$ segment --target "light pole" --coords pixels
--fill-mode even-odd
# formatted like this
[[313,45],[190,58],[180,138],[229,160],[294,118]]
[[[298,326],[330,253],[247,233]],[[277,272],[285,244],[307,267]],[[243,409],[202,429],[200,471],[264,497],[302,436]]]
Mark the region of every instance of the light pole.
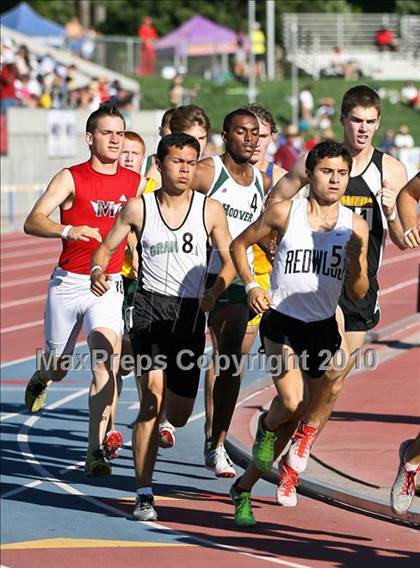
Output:
[[250,48],[249,53],[249,62],[248,85],[248,103],[251,104],[255,102],[256,98],[256,86],[255,63],[255,54],[253,50],[252,39],[255,21],[255,0],[248,0],[248,32]]
[[275,80],[275,4],[274,0],[266,0],[266,19],[267,41],[267,76],[268,80]]

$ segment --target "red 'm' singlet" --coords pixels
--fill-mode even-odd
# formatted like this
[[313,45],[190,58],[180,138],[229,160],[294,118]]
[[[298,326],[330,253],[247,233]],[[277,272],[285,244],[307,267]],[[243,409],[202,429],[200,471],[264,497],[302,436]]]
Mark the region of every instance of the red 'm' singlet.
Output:
[[[65,210],[61,210],[61,223],[65,225],[98,227],[103,240],[114,224],[121,207],[125,205],[128,199],[136,196],[140,180],[139,174],[118,165],[116,174],[110,175],[100,173],[93,169],[89,161],[68,168],[73,177],[75,188],[75,194],[72,208]],[[63,250],[58,263],[61,268],[67,271],[82,274],[89,274],[91,257],[94,251],[100,245],[96,239],[89,239],[88,242],[77,240],[63,240]],[[120,273],[122,265],[126,243],[126,239],[120,245],[112,257],[106,269],[107,273]]]

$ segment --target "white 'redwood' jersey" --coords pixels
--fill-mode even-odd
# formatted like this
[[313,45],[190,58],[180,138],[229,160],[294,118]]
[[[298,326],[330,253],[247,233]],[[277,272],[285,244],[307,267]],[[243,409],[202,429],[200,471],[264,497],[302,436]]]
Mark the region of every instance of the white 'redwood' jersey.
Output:
[[[240,185],[232,178],[224,165],[220,156],[212,156],[215,171],[213,184],[208,193],[208,196],[218,201],[223,205],[227,218],[229,230],[233,240],[260,216],[263,207],[264,199],[264,188],[262,174],[258,169],[252,166],[254,173],[254,178],[251,183],[247,186]],[[220,257],[212,251],[209,267],[209,273],[216,274],[220,271],[221,265]],[[247,251],[248,262],[250,267],[253,268],[253,256],[252,247],[249,247]]]
[[161,212],[156,192],[141,196],[144,203],[144,223],[138,246],[140,265],[140,274],[139,281],[142,288],[148,291],[174,297],[199,298],[203,290],[207,266],[207,258],[209,243],[209,238],[205,224],[205,209],[207,197],[193,190],[189,208],[182,223],[177,228],[173,229],[168,226]]
[[292,201],[286,232],[280,242],[275,256],[271,278],[272,308],[285,315],[307,322],[319,321],[332,317],[335,313],[345,277],[345,247],[352,234],[352,211],[339,204],[339,212],[336,225],[332,230],[325,232],[316,231],[311,228],[307,217],[308,200],[303,198]]

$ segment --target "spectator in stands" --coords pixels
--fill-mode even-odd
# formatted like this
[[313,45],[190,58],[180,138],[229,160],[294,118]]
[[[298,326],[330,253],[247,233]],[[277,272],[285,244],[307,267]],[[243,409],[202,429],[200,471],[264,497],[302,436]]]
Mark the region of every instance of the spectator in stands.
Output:
[[399,133],[395,137],[395,145],[399,151],[404,148],[413,148],[415,144],[414,145],[414,140],[412,135],[410,134],[409,129],[407,125],[401,125],[399,129]]
[[186,90],[183,84],[183,78],[181,75],[177,74],[174,78],[170,86],[169,91],[169,99],[171,107],[178,107],[188,103],[184,102],[186,97]]
[[36,61],[34,57],[30,55],[30,53],[26,45],[21,45],[17,51],[15,57],[15,62],[18,74],[22,76],[31,74],[32,68],[36,66]]
[[356,62],[348,59],[348,58],[344,53],[341,47],[334,47],[333,54],[331,60],[331,65],[329,71],[325,74],[329,76],[334,76],[343,77],[347,80],[357,80],[359,77],[360,71]]
[[309,132],[309,137],[306,141],[304,145],[304,147],[305,151],[309,152],[316,145],[320,142],[321,142],[321,138],[317,132],[311,132],[310,134]]
[[395,143],[395,133],[393,129],[387,129],[382,139],[379,144],[379,149],[382,151],[395,157],[397,157],[397,151]]
[[384,26],[376,32],[375,37],[375,41],[376,45],[381,52],[388,51],[386,50],[393,51],[397,51],[397,44],[392,30]]
[[305,86],[299,94],[299,129],[305,131],[312,127],[314,122],[313,116],[314,102],[311,86]]
[[302,145],[298,143],[299,135],[299,130],[293,125],[289,125],[286,129],[284,133],[286,137],[285,143],[278,149],[274,156],[274,160],[275,164],[289,171],[292,170],[300,154],[299,146]]
[[75,16],[68,21],[65,25],[65,33],[67,41],[68,48],[72,51],[78,54],[80,53],[81,49],[83,34],[84,30],[82,25],[77,17]]
[[154,43],[159,38],[157,31],[153,25],[153,21],[150,16],[146,16],[138,29],[137,34],[141,42],[140,49],[140,64],[138,74],[142,76],[150,76],[155,74],[155,64],[156,60]]
[[[0,76],[0,110],[4,113],[8,108],[16,106],[18,103],[16,95],[15,82],[18,76],[17,68],[14,62],[10,62],[3,65],[1,69]],[[9,57],[9,61],[11,60]]]
[[336,139],[334,131],[333,132],[332,128],[329,128],[322,132],[321,137],[321,141],[331,140],[335,140]]
[[92,59],[95,51],[95,42],[97,33],[91,26],[83,31],[83,35],[80,50],[80,54],[83,58],[88,60]]
[[330,97],[325,97],[320,100],[320,105],[315,112],[314,121],[315,126],[322,130],[330,129],[335,115],[335,100]]
[[266,40],[264,32],[262,31],[261,26],[259,22],[254,22],[253,28],[251,32],[251,49],[255,56],[255,75],[257,79],[265,80],[265,66]]
[[245,42],[245,38],[243,32],[238,32],[236,39],[236,44],[234,58],[234,66],[233,70],[235,77],[239,80],[246,78],[247,74],[247,54]]
[[411,106],[414,106],[416,102],[418,95],[419,92],[417,88],[412,81],[406,81],[402,89],[401,90],[401,97],[402,101]]

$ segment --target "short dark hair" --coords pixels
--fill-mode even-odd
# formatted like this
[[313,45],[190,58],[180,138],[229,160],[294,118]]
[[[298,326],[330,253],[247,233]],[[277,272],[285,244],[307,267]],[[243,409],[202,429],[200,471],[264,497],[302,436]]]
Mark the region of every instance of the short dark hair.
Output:
[[169,152],[169,147],[175,147],[181,149],[187,146],[191,146],[196,150],[198,159],[200,152],[200,147],[199,143],[197,139],[185,133],[180,132],[178,133],[173,133],[162,137],[158,145],[156,154],[156,158],[162,163],[164,159]]
[[310,151],[307,156],[305,164],[307,170],[312,172],[318,163],[325,158],[329,158],[342,157],[344,161],[348,164],[349,172],[351,172],[352,164],[352,157],[346,148],[341,144],[332,140],[326,140],[315,145]]
[[175,109],[170,119],[169,127],[172,132],[182,132],[192,127],[196,124],[205,129],[207,134],[211,127],[209,118],[204,110],[199,106],[191,104],[178,107]]
[[167,110],[166,110],[163,115],[161,121],[161,128],[169,128],[170,121],[172,117],[172,116],[176,109],[175,108],[171,108]]
[[250,111],[258,118],[263,122],[269,125],[272,134],[277,132],[277,127],[274,119],[272,113],[264,107],[253,103],[247,105],[243,108]]
[[341,107],[341,116],[347,116],[356,106],[360,106],[363,108],[367,108],[371,107],[376,108],[379,117],[381,113],[381,103],[379,94],[374,90],[368,86],[364,85],[359,85],[349,89],[343,96]]
[[239,108],[235,110],[226,115],[223,122],[223,130],[224,132],[228,132],[231,126],[233,121],[236,116],[247,116],[256,119],[256,115],[252,112],[249,110],[245,108]]
[[125,119],[118,108],[115,104],[105,103],[100,105],[98,109],[91,113],[87,120],[86,127],[86,132],[93,134],[97,126],[99,119],[105,116],[114,116],[119,118],[124,122],[124,131],[126,127]]

